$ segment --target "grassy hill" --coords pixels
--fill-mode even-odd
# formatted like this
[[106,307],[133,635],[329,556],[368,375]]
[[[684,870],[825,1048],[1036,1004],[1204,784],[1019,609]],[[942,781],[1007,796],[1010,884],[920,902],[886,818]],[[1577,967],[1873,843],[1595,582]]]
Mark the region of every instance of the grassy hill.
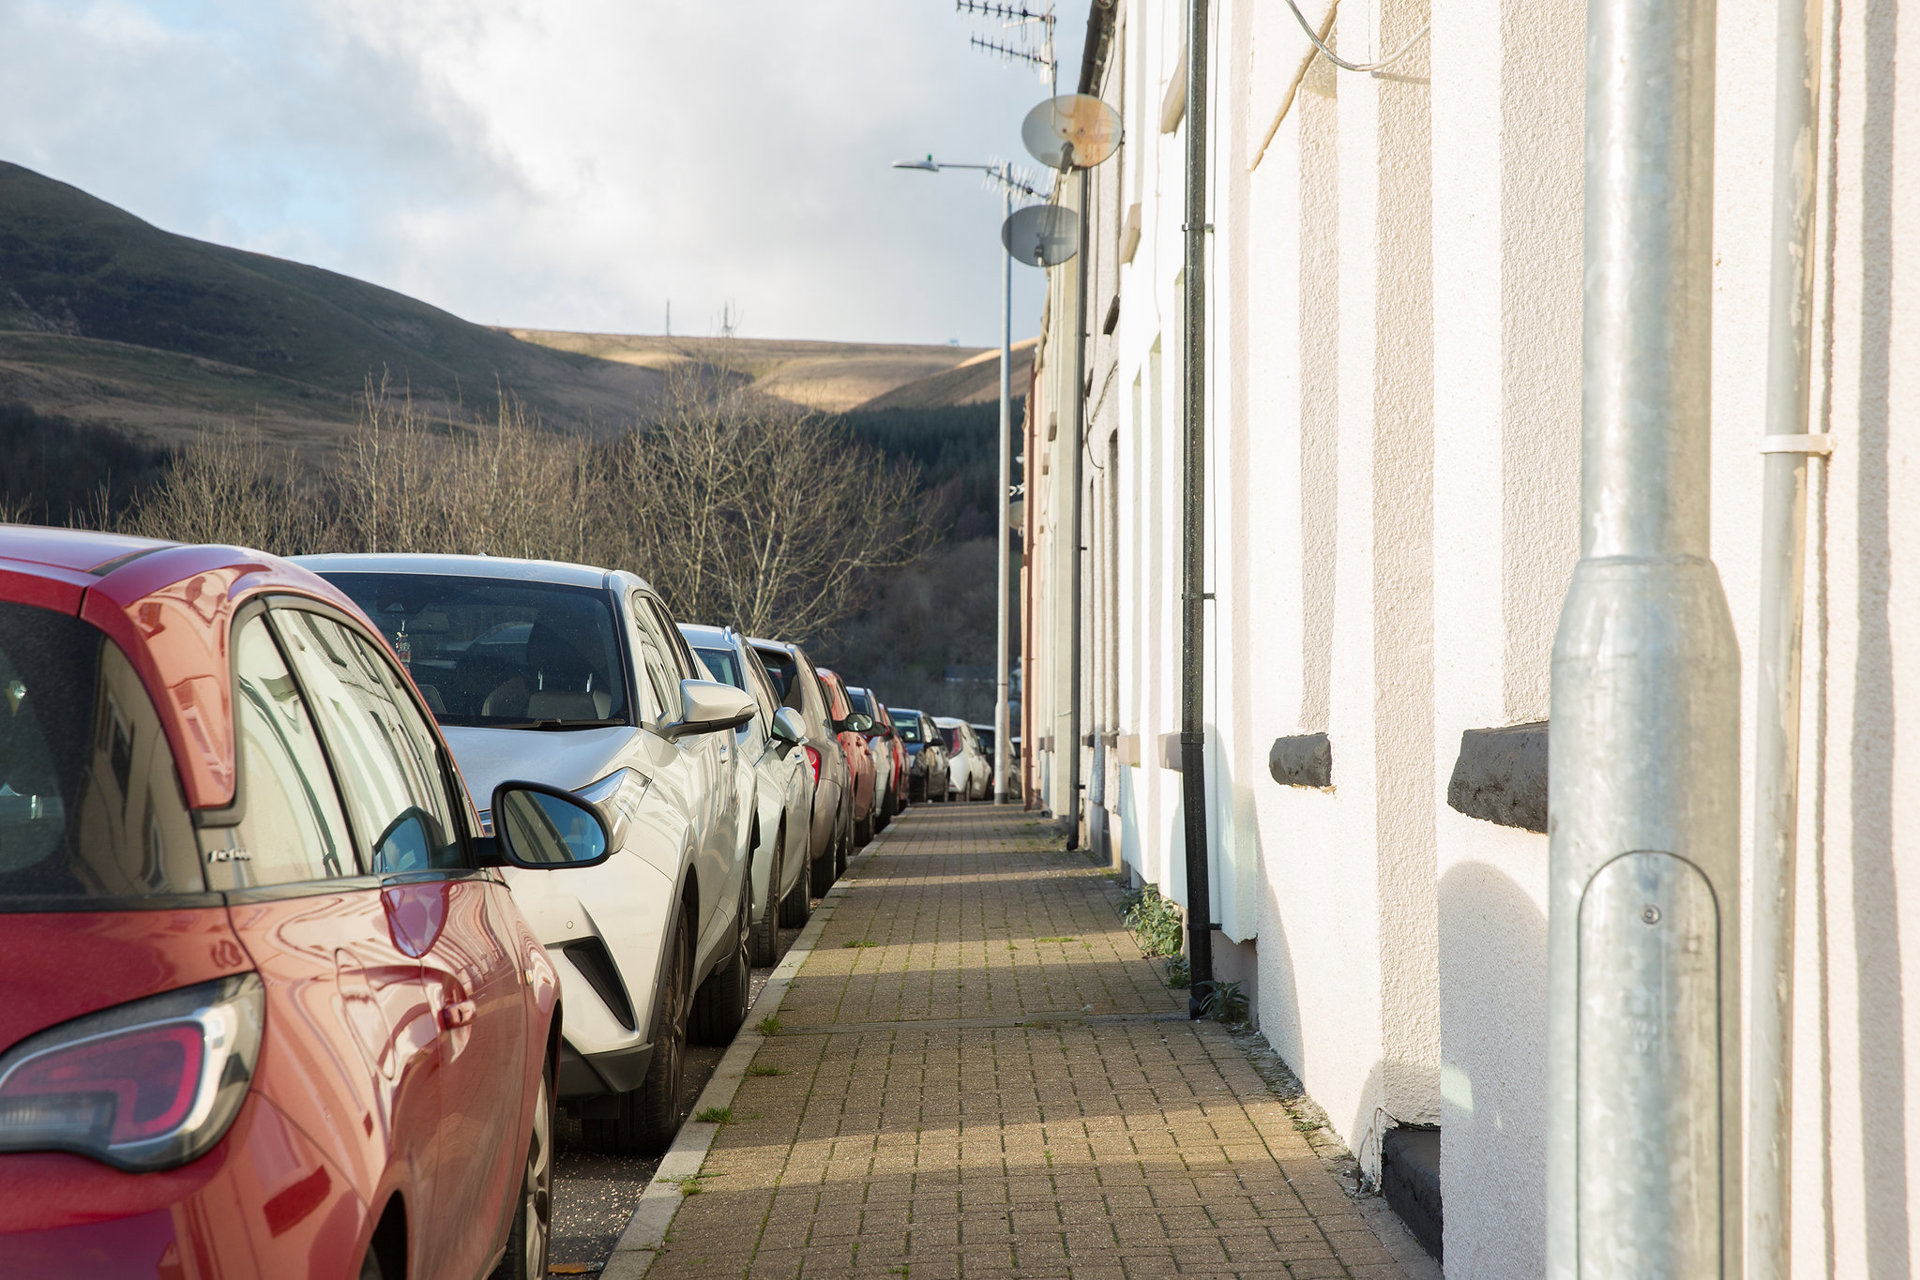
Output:
[[[896,432],[918,411],[990,402],[997,396],[997,351],[958,346],[619,335],[500,329],[477,325],[399,293],[326,270],[174,235],[67,184],[0,161],[0,401],[21,421],[87,423],[122,428],[161,445],[181,443],[213,423],[236,419],[254,422],[272,439],[314,452],[333,448],[353,421],[366,379],[383,373],[429,412],[489,413],[498,387],[505,387],[557,426],[623,422],[654,396],[670,367],[688,362],[723,366],[767,394],[831,413],[887,408],[886,426]],[[1015,392],[1023,392],[1031,342],[1016,351]]]
[[381,370],[429,406],[486,405],[503,384],[556,422],[583,422],[591,416],[626,415],[658,385],[652,371],[541,347],[467,321],[396,292],[317,268],[172,235],[76,188],[0,161],[0,396],[86,419],[144,428],[166,436],[212,417],[249,416],[293,439],[326,438],[331,425],[352,420],[354,393]]

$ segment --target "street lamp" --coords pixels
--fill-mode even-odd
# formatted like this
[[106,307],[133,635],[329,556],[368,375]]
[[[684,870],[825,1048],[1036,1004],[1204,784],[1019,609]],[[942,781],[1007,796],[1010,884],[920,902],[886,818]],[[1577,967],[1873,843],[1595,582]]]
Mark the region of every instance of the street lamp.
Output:
[[[999,439],[997,628],[995,734],[994,757],[994,800],[997,805],[1007,803],[1007,749],[1009,738],[1009,634],[1011,431],[1011,249],[1003,248],[1003,320],[1000,371],[1000,422]],[[1038,193],[1005,163],[973,164],[938,162],[930,154],[923,159],[894,161],[893,168],[937,173],[946,169],[982,171],[1002,190],[1005,216],[1011,217],[1015,192],[1036,198]]]

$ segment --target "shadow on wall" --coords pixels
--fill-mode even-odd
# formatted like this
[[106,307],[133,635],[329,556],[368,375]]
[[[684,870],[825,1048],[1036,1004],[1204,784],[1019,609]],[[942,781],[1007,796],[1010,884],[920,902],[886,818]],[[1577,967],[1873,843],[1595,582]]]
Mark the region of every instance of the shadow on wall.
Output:
[[1891,571],[1889,434],[1893,290],[1892,282],[1897,0],[1867,0],[1864,17],[1863,58],[1864,113],[1860,144],[1863,161],[1860,251],[1863,266],[1858,436],[1857,586],[1858,657],[1854,677],[1850,756],[1853,909],[1857,966],[1864,1213],[1869,1273],[1877,1277],[1911,1274],[1906,1138],[1904,1011],[1893,827],[1895,696],[1890,610]]
[[1464,1275],[1544,1275],[1547,1048],[1547,920],[1532,896],[1497,867],[1479,861],[1455,865],[1440,879],[1438,897],[1443,1048],[1441,1126],[1444,1137],[1442,1188],[1448,1204],[1446,1245],[1449,1267]]

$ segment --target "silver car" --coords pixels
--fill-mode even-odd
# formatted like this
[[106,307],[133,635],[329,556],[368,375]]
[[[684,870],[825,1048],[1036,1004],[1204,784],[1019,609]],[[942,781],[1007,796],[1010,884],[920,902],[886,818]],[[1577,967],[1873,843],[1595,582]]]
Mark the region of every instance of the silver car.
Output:
[[809,848],[811,890],[814,897],[823,897],[844,869],[854,847],[853,778],[829,713],[826,693],[810,659],[800,645],[751,637],[748,644],[756,651],[772,679],[781,704],[796,711],[804,723],[807,742],[805,748],[814,782]]
[[813,789],[804,722],[794,709],[781,706],[773,681],[754,648],[736,628],[681,623],[680,632],[715,679],[752,694],[759,713],[736,730],[736,757],[757,773],[757,813],[751,870],[753,910],[749,945],[754,965],[766,966],[777,961],[778,928],[804,926],[811,913],[808,872]]
[[758,704],[742,691],[709,680],[648,584],[629,573],[568,564],[440,555],[331,555],[300,560],[344,591],[384,631],[438,721],[473,794],[487,796],[502,778],[521,777],[559,786],[594,803],[609,817],[616,852],[599,867],[568,872],[508,871],[512,894],[564,978],[559,1095],[573,1101],[589,1147],[616,1153],[660,1152],[678,1128],[685,1041],[725,1042],[739,1029],[749,1003],[749,843],[754,812],[753,773],[734,766],[735,730],[755,716]]

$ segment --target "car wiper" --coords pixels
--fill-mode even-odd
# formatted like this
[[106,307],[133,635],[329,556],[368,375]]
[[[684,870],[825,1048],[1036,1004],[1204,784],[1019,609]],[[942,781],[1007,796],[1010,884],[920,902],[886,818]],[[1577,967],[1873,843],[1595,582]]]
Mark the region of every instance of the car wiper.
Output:
[[625,726],[630,722],[623,718],[587,719],[541,718],[518,721],[486,721],[474,727],[515,730],[557,731]]

